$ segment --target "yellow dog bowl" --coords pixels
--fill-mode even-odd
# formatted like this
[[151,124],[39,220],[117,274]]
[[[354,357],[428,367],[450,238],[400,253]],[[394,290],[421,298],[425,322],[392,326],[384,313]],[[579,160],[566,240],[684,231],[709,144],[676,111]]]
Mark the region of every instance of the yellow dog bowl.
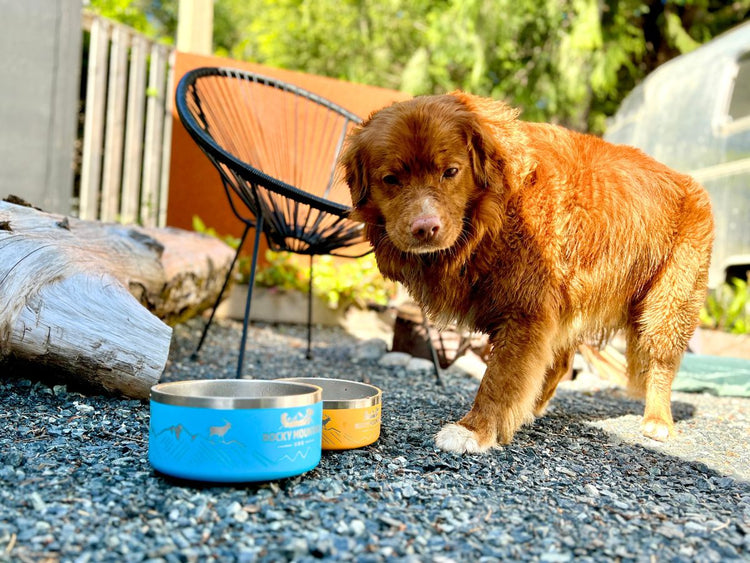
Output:
[[382,393],[380,389],[368,384],[339,379],[319,378],[291,378],[287,380],[318,386],[322,389],[323,405],[323,413],[322,450],[338,450],[358,448],[374,443],[380,435],[381,419],[381,405]]

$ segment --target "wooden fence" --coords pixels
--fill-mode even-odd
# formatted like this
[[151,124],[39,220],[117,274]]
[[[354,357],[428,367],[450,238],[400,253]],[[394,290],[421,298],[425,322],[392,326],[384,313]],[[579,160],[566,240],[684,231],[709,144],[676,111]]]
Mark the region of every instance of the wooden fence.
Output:
[[84,219],[137,223],[147,226],[164,226],[166,222],[172,120],[171,116],[174,49],[151,40],[128,27],[84,11],[83,16],[83,29],[90,34],[85,79],[83,138],[79,201],[79,216]]

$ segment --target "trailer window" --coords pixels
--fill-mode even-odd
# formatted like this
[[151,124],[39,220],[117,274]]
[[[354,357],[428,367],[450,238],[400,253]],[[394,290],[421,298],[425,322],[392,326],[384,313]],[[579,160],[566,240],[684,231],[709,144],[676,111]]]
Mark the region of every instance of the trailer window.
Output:
[[750,116],[750,53],[745,53],[738,61],[738,71],[735,80],[729,107],[729,116],[735,121],[742,118]]

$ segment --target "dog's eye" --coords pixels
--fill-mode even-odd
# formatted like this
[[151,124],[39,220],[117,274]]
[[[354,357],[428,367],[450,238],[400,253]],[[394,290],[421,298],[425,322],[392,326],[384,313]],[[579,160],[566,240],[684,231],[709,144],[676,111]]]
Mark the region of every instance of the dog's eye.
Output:
[[452,167],[445,170],[442,177],[446,179],[455,177],[458,173],[458,169],[454,167]]
[[397,176],[390,174],[392,175],[387,175],[383,178],[383,182],[389,185],[399,185],[399,181],[397,177]]

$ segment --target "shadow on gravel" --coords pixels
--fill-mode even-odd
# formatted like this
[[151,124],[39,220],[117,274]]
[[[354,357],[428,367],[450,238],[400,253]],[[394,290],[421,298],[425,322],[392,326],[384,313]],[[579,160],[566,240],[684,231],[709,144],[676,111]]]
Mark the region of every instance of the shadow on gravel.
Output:
[[[593,392],[558,391],[552,404],[559,403],[561,397],[574,396],[580,396],[580,400],[570,402],[565,400],[564,405],[567,415],[578,416],[581,420],[592,421],[630,415],[643,416],[644,402],[627,396],[624,391],[601,390]],[[675,422],[687,420],[693,417],[696,408],[691,404],[673,400],[671,404],[673,417]],[[554,412],[545,416],[555,416]]]
[[[545,415],[535,420],[533,424],[524,427],[518,432],[521,434],[540,425],[546,426],[560,421],[567,425],[574,423],[584,423],[621,417],[629,415],[642,416],[644,411],[644,401],[628,397],[623,390],[610,390],[589,392],[558,390],[550,404],[550,408]],[[464,381],[460,375],[453,375],[438,401],[443,406],[439,424],[435,429],[436,433],[442,424],[459,420],[471,407],[478,384],[467,376]],[[691,404],[672,400],[672,412],[675,423],[691,419],[695,413],[695,406]],[[440,396],[441,390],[436,386],[432,392]],[[416,409],[421,413],[425,410]]]
[[266,481],[216,482],[204,481],[200,481],[175,477],[151,468],[152,473],[167,485],[202,491],[220,490],[222,489],[241,490],[251,494],[261,489],[265,489],[269,488],[279,490],[285,490],[287,487],[299,482],[300,477],[296,476],[285,478]]
[[[477,386],[456,376],[449,378],[445,390],[431,389],[428,383],[416,384],[425,394],[408,397],[415,390],[385,383],[383,429],[378,450],[385,456],[404,456],[408,459],[420,459],[421,471],[466,470],[473,475],[489,469],[496,474],[512,468],[514,473],[563,472],[554,479],[570,480],[595,478],[605,474],[616,475],[618,480],[626,473],[629,479],[671,474],[683,477],[687,485],[700,476],[706,478],[724,476],[699,462],[688,461],[642,445],[623,442],[590,422],[634,415],[639,419],[628,418],[617,423],[633,426],[633,431],[637,433],[640,417],[643,413],[643,403],[609,391],[585,392],[563,390],[558,392],[552,403],[553,407],[546,415],[519,430],[510,444],[482,455],[461,455],[439,451],[434,444],[434,436],[445,423],[459,420],[471,407]],[[672,406],[675,422],[693,418],[695,407],[690,404],[673,400]],[[410,448],[421,449],[423,454],[403,452]],[[402,404],[410,404],[410,409],[402,410]]]

